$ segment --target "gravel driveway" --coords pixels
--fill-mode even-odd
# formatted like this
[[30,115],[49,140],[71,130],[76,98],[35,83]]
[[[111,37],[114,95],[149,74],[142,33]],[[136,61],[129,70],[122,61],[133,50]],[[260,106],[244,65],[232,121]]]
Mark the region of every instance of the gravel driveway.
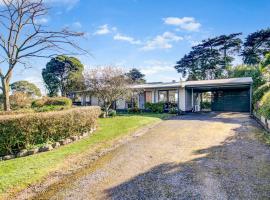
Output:
[[249,118],[248,114],[234,113],[209,113],[207,114],[191,114],[164,121],[153,128],[144,135],[120,147],[98,160],[90,167],[80,172],[77,176],[73,176],[68,179],[68,184],[64,184],[38,195],[37,199],[124,199],[223,199],[270,199],[270,148],[259,141],[256,136],[262,131],[253,119]]

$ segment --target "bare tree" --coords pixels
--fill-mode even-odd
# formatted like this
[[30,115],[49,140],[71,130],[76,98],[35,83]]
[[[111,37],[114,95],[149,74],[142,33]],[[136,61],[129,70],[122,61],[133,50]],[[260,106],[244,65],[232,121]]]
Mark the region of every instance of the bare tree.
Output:
[[112,106],[113,102],[114,102],[119,99],[124,99],[130,95],[130,88],[128,84],[129,82],[128,78],[125,76],[125,72],[121,69],[116,67],[109,66],[107,67],[103,67],[92,69],[85,73],[85,79],[86,85],[90,91],[94,95],[102,101],[105,112],[107,117],[110,106]]
[[59,31],[53,31],[47,30],[47,28],[44,24],[40,23],[41,19],[49,12],[43,0],[1,0],[0,9],[0,68],[0,76],[2,85],[1,87],[4,97],[4,108],[6,111],[10,110],[9,93],[9,85],[12,74],[15,67],[19,63],[26,66],[26,61],[32,58],[48,58],[56,55],[57,54],[74,54],[74,52],[68,51],[65,49],[72,49],[76,51],[83,51],[75,42],[70,39],[83,36],[83,33],[73,32],[67,29],[63,29]]

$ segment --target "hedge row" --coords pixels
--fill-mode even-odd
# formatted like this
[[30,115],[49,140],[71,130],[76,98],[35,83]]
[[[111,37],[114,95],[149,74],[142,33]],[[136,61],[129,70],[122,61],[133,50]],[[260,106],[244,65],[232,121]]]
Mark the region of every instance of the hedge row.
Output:
[[268,91],[268,92],[264,94],[264,95],[259,103],[259,111],[258,109],[259,114],[263,116],[268,119],[270,119],[270,91]]
[[255,104],[259,101],[260,101],[262,97],[263,97],[266,92],[270,90],[270,83],[267,83],[261,86],[256,90],[254,91],[253,96],[253,101]]
[[23,149],[31,148],[32,147],[41,144],[58,141],[65,138],[76,135],[80,135],[81,133],[90,131],[95,125],[96,127],[97,119],[101,112],[100,107],[84,107],[82,108],[76,108],[68,110],[62,111],[42,113],[29,113],[25,114],[13,115],[0,116],[0,155],[4,155],[17,152]]

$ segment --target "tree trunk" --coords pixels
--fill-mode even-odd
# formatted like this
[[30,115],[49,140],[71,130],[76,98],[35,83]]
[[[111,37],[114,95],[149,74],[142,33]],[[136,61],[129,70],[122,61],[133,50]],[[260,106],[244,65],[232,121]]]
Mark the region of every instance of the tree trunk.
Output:
[[4,110],[6,111],[10,111],[10,107],[9,94],[9,89],[10,91],[9,86],[9,81],[7,79],[3,78],[1,79],[2,83],[3,93],[4,99],[4,103],[3,101],[4,105]]

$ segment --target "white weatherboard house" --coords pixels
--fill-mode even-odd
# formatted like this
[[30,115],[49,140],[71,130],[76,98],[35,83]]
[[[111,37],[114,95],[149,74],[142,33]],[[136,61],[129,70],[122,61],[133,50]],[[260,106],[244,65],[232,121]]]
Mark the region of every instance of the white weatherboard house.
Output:
[[[252,108],[252,100],[251,96],[252,92],[252,85],[253,81],[251,77],[246,77],[242,78],[219,79],[213,80],[187,81],[164,83],[160,82],[156,83],[149,83],[138,85],[131,86],[133,89],[141,92],[137,95],[137,100],[139,108],[144,109],[145,103],[148,102],[152,103],[161,102],[167,102],[176,104],[178,108],[182,111],[200,111],[200,106],[202,99],[202,94],[206,93],[210,94],[211,98],[211,110],[214,111],[248,112],[251,112]],[[86,95],[82,95],[79,103],[83,105],[100,105],[101,101],[100,103],[94,96]],[[129,104],[123,100],[118,100],[115,105],[116,109],[127,109]]]

